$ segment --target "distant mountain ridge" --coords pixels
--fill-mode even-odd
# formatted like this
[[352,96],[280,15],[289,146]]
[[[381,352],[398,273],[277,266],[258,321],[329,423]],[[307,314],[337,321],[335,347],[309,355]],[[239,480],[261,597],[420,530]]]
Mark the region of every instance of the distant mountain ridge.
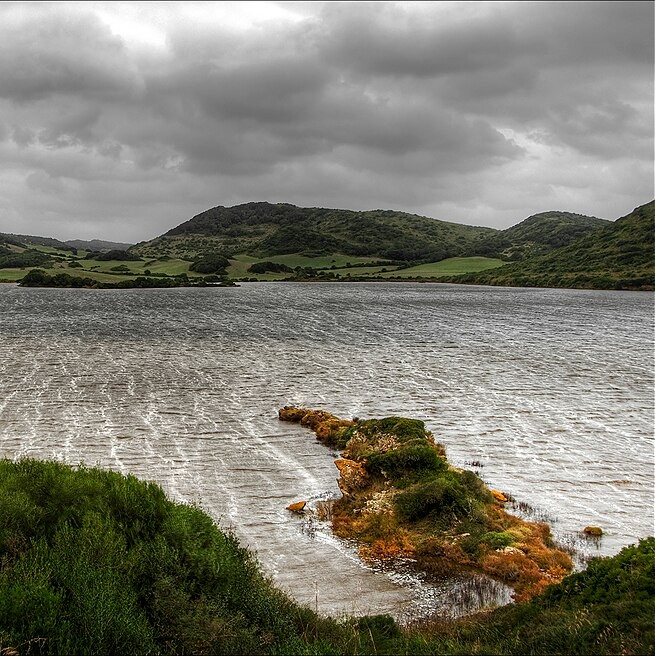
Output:
[[81,250],[98,251],[121,250],[127,250],[135,244],[130,243],[116,242],[97,239],[89,240],[82,240],[78,239],[62,241],[55,238],[11,233],[0,233],[0,244],[8,244],[16,246],[24,246],[35,245],[56,248],[63,251],[76,249]]

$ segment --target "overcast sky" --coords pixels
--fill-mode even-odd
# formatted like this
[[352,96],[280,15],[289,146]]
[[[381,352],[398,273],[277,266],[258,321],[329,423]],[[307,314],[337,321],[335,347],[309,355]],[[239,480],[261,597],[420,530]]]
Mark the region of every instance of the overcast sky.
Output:
[[653,2],[413,2],[19,3],[1,2],[0,7],[0,231],[61,238],[100,238],[131,242],[153,238],[209,207],[265,200],[299,205],[357,209],[394,209],[467,224],[505,228],[536,212],[557,209],[615,219],[653,198],[654,24]]

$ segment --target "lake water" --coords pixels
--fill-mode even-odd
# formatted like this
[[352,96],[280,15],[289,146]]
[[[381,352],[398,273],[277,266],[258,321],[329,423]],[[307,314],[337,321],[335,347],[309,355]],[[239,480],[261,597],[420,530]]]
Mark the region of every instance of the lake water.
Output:
[[255,283],[233,288],[138,290],[25,289],[0,284],[0,458],[38,457],[103,466],[160,483],[173,499],[198,503],[225,528],[232,527],[244,545],[257,552],[265,570],[297,599],[328,614],[389,612],[400,618],[450,606],[450,588],[426,586],[414,577],[369,569],[359,562],[352,546],[334,538],[325,525],[290,514],[285,506],[297,500],[318,501],[338,494],[334,455],[305,428],[277,421],[277,409],[288,404],[325,409],[343,418],[400,415],[424,420],[455,465],[475,469],[491,487],[510,493],[550,523],[557,538],[570,542],[586,524],[599,525],[606,532],[600,543],[582,548],[593,555],[610,555],[654,532],[653,295],[627,292],[492,288],[410,283],[331,284]]

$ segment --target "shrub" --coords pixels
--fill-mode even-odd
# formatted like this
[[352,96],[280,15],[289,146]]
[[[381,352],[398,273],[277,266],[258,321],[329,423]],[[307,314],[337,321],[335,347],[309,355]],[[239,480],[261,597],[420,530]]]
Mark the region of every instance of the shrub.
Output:
[[266,261],[264,262],[258,262],[253,264],[248,268],[248,272],[261,274],[266,273],[293,272],[292,268],[282,263]]
[[385,473],[389,478],[394,479],[406,476],[421,475],[427,472],[438,472],[447,470],[447,463],[439,455],[433,445],[423,440],[416,440],[400,447],[383,453],[373,453],[366,458],[366,469],[371,473],[376,474]]
[[510,545],[514,542],[514,538],[509,532],[487,532],[480,537],[480,542],[485,544],[492,549],[502,549]]
[[193,262],[192,263],[189,268],[192,271],[203,274],[209,274],[226,275],[227,271],[226,270],[229,265],[229,260],[224,256],[217,254],[210,254],[202,257]]
[[365,430],[393,434],[399,441],[404,442],[417,439],[424,440],[427,435],[423,421],[393,416],[378,420],[376,419],[363,421],[359,423]]
[[397,511],[400,517],[410,521],[416,521],[433,514],[437,517],[444,515],[465,515],[469,504],[466,489],[455,477],[443,475],[439,477],[424,483],[420,483],[397,495],[394,500]]

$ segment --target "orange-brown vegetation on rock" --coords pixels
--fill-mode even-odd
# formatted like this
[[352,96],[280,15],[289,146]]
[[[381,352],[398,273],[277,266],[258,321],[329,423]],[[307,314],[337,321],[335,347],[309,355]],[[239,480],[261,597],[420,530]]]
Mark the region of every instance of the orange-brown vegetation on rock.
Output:
[[279,410],[278,415],[280,420],[298,423],[313,430],[318,440],[329,440],[339,429],[353,425],[354,422],[341,419],[323,410],[313,410],[291,406],[285,406]]
[[508,501],[507,497],[501,492],[497,490],[491,489],[491,493],[497,501],[504,503]]
[[603,531],[600,527],[592,526],[588,526],[583,529],[583,533],[586,535],[595,537],[599,537],[603,535]]
[[315,411],[288,407],[280,410],[280,419],[298,422],[312,429],[319,438],[342,450],[342,457],[335,461],[339,474],[338,483],[343,496],[332,504],[329,516],[335,536],[358,541],[360,557],[370,561],[411,560],[420,570],[435,576],[469,570],[481,572],[503,581],[514,588],[516,600],[525,600],[540,592],[546,586],[563,578],[573,568],[570,555],[553,547],[549,527],[545,524],[525,521],[505,511],[507,496],[496,490],[489,490],[475,473],[449,466],[443,445],[437,443],[421,421],[395,417],[373,420],[344,421],[322,410]]
[[368,476],[365,468],[363,464],[349,459],[336,459],[335,463],[340,475],[338,481],[340,489],[344,495],[350,495],[352,491],[366,487],[368,483]]
[[403,532],[390,537],[377,539],[370,544],[363,544],[359,546],[358,553],[365,561],[384,562],[400,559],[404,559],[413,558],[415,554],[415,549],[408,535]]
[[305,415],[309,411],[305,409],[292,406],[285,406],[278,411],[278,415],[280,420],[293,422],[300,422]]

